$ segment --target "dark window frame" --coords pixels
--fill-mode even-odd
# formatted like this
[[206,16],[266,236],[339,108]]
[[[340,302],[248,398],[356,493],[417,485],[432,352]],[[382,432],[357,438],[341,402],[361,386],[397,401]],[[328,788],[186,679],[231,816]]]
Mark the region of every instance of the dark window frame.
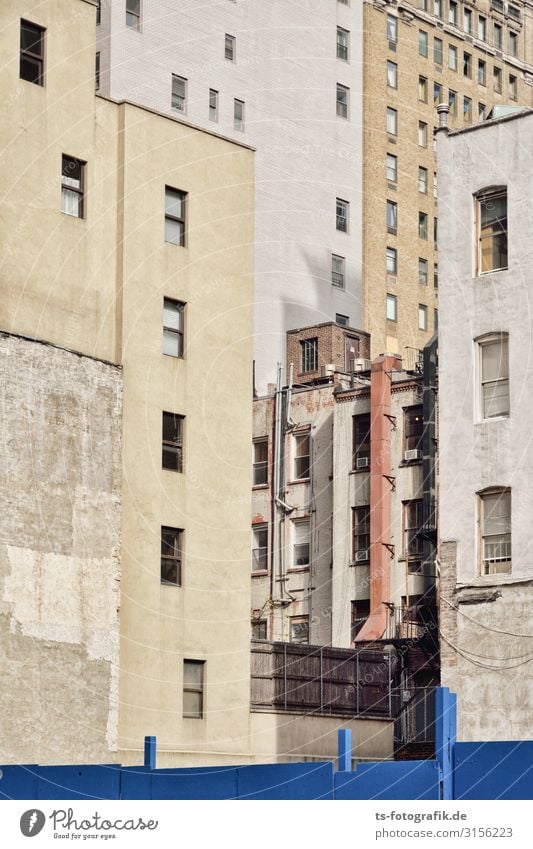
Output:
[[[199,710],[193,713],[185,710],[185,704],[183,706],[183,718],[190,719],[204,719],[205,687],[205,671],[206,663],[204,660],[188,659],[183,660],[183,693],[185,702],[185,693],[192,693],[198,696]],[[199,685],[186,682],[186,671],[185,673],[186,664],[193,665],[201,668],[202,672],[201,677],[201,682]]]
[[[45,51],[45,36],[46,28],[25,19],[21,17],[20,24],[20,49],[19,72],[20,79],[42,87],[44,86]],[[37,74],[23,75],[23,64],[25,61],[29,63],[37,69]],[[29,47],[24,47],[23,42],[23,32],[28,36],[31,32],[36,37]],[[37,43],[39,47],[38,51],[33,49]]]
[[[176,586],[181,587],[182,582],[183,538],[184,530],[167,526],[161,526],[161,576],[160,581],[162,585]],[[173,537],[172,543],[173,549],[173,554],[166,553],[169,542],[164,540],[164,535]]]
[[[183,473],[183,446],[184,438],[185,416],[171,412],[162,411],[162,468],[173,472]],[[174,434],[173,438],[168,438],[169,434],[168,426],[169,424]]]

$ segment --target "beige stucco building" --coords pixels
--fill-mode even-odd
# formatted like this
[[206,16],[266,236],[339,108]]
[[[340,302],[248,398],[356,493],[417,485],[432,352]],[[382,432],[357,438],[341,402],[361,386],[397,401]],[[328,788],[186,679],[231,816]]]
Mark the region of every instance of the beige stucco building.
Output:
[[[249,678],[249,449],[251,433],[251,303],[253,236],[254,158],[252,149],[151,111],[98,97],[94,91],[94,5],[83,0],[64,0],[48,5],[21,0],[1,9],[4,119],[0,133],[3,158],[11,165],[0,173],[2,247],[0,318],[5,362],[3,447],[11,472],[3,484],[2,643],[9,661],[8,677],[24,662],[35,698],[19,700],[4,686],[2,761],[140,760],[144,734],[157,734],[161,763],[250,759]],[[44,678],[51,657],[53,661],[53,700]],[[26,457],[15,430],[17,420],[26,433]],[[29,741],[23,731],[34,724],[38,731]],[[30,587],[34,602],[19,598]],[[26,396],[18,378],[26,376]]]
[[436,109],[439,102],[450,103],[450,125],[453,129],[477,122],[496,104],[515,103],[533,105],[533,10],[530,2],[494,0],[473,3],[450,0],[419,0],[415,2],[364,1],[364,168],[363,185],[365,328],[372,336],[372,357],[386,351],[397,352],[407,361],[413,349],[421,349],[437,328],[438,294],[438,191],[433,132],[438,123]]

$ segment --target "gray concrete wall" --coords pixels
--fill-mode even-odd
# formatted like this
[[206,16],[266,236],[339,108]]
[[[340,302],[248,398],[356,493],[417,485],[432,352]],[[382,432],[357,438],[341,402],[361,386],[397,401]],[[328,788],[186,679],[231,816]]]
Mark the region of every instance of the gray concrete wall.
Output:
[[0,698],[0,762],[53,763],[108,761],[117,748],[121,476],[121,415],[122,377],[120,368],[44,344],[0,333],[1,438],[0,521]]

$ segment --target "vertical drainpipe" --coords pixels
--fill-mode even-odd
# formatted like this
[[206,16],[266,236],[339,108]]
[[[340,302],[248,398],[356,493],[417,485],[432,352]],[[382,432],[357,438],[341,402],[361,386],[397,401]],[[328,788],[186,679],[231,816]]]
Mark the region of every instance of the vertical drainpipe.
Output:
[[393,562],[390,549],[385,546],[392,544],[391,521],[392,465],[391,442],[392,423],[389,417],[391,414],[392,372],[402,369],[400,356],[385,354],[372,361],[371,371],[370,428],[370,615],[357,636],[357,641],[380,639],[386,633],[388,614],[387,602],[390,602],[390,570]]

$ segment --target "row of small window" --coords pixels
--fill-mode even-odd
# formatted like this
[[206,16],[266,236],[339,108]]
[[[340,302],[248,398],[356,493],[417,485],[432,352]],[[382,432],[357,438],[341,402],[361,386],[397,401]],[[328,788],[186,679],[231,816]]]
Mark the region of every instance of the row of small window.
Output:
[[[397,322],[398,320],[398,296],[387,292],[386,301],[386,317],[388,321]],[[422,331],[428,331],[429,327],[428,320],[428,306],[423,304],[418,304],[418,329]],[[434,331],[438,330],[438,309],[433,309]]]
[[[292,481],[309,480],[311,472],[310,445],[310,435],[308,431],[304,433],[294,435],[293,440],[292,473]],[[263,486],[268,484],[268,439],[265,438],[255,439],[253,445],[253,486]]]
[[[187,78],[172,74],[171,108],[183,114],[187,113],[188,83]],[[244,131],[245,125],[245,101],[234,97],[233,120],[235,130]],[[214,89],[209,89],[208,106],[208,111],[209,121],[218,122],[219,112],[219,92]]]
[[[419,75],[418,86],[418,97],[420,102],[428,103],[429,89],[429,83],[428,78]],[[502,93],[503,85],[503,74],[501,68],[494,66],[493,71],[493,86],[496,93]],[[508,92],[510,99],[516,100],[518,96],[518,77],[509,73],[508,82]],[[448,94],[448,102],[451,115],[457,115],[457,106],[458,96],[456,91],[449,89]],[[433,87],[433,104],[437,105],[442,102],[444,89],[441,84],[434,82]],[[464,105],[463,114],[469,123],[472,119],[472,99],[464,96],[463,101]],[[478,60],[478,80],[482,85],[486,86],[486,63]],[[480,103],[478,107],[478,114],[481,121],[486,106]]]
[[[291,530],[292,536],[290,569],[308,569],[311,561],[310,530],[310,520],[306,518],[291,520]],[[252,531],[252,560],[251,564],[252,574],[268,572],[269,530],[268,524],[254,525]]]
[[[309,644],[309,615],[299,616],[289,617],[289,642],[299,644]],[[251,623],[252,637],[254,639],[267,640],[267,620],[263,619],[252,619]]]
[[[396,154],[387,153],[386,170],[387,181],[390,183],[398,183],[398,158]],[[418,171],[418,191],[423,194],[427,194],[429,182],[428,177],[428,169],[422,166],[419,166]],[[433,172],[433,194],[436,199],[437,196],[437,176],[436,172]]]
[[[422,441],[424,432],[423,405],[408,406],[403,411],[403,463],[409,463],[422,460]],[[352,467],[354,471],[361,471],[368,470],[370,466],[371,444],[371,421],[370,412],[353,416]]]
[[[395,201],[387,200],[386,205],[386,220],[388,233],[397,234],[398,222],[398,205]],[[418,234],[420,239],[429,240],[429,215],[423,211],[419,211],[418,218]],[[437,244],[438,226],[438,219],[434,216],[433,233],[433,237],[435,244]]]
[[[386,115],[386,130],[388,135],[395,137],[398,135],[398,112],[394,107],[387,106]],[[417,143],[419,147],[428,148],[428,124],[419,120],[418,127]]]
[[[442,39],[434,37],[433,42],[433,59],[436,66],[442,67],[444,63],[444,44]],[[419,29],[418,53],[424,58],[428,58],[429,54],[429,40],[428,33]],[[453,71],[458,71],[458,48],[454,45],[448,44],[448,68]],[[470,78],[472,77],[472,57],[470,53],[463,51],[463,75]],[[509,31],[509,39],[508,46],[510,54],[516,57],[518,52],[518,34]],[[501,42],[502,36],[501,27],[494,25],[498,28],[500,43],[496,45],[500,48],[503,46]],[[478,83],[485,84],[480,78],[480,74],[478,72]],[[481,64],[485,65],[484,60]]]
[[[386,252],[386,269],[388,275],[396,277],[398,273],[398,252],[396,248],[391,247],[387,247]],[[429,264],[425,258],[419,258],[418,263],[418,281],[421,285],[428,286],[429,272],[428,274]],[[436,290],[438,287],[438,263],[433,263],[433,285]]]
[[[446,0],[433,0],[432,9],[430,9],[431,0],[418,0],[418,8],[425,12],[432,11],[435,16],[460,29],[460,7],[458,3],[450,0],[447,5],[447,15],[445,15]],[[474,10],[464,6],[463,11],[462,29],[467,35],[471,35],[488,44],[488,20],[485,14],[477,14],[477,29]],[[491,9],[503,15],[506,10],[507,15],[517,21],[521,21],[521,12],[519,6],[509,3],[504,3],[504,0],[491,0]],[[499,49],[503,49],[503,25],[495,20],[492,20],[493,30],[493,37],[492,42],[493,46]],[[516,38],[518,34],[510,31]]]

